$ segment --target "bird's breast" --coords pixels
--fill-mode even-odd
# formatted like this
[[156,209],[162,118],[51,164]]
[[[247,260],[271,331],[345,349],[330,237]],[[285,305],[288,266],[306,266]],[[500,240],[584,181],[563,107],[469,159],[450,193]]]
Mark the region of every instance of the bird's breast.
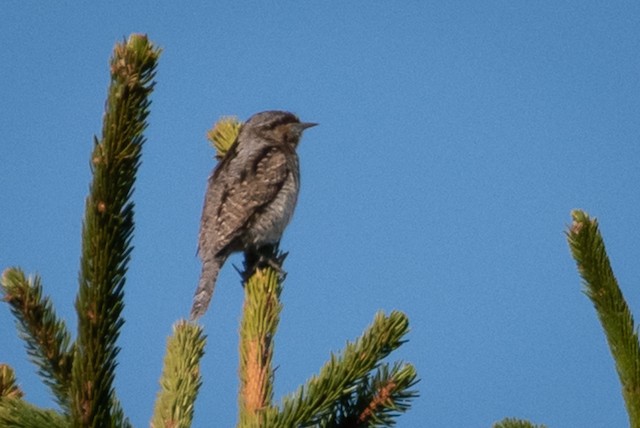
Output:
[[280,240],[286,227],[292,218],[298,198],[299,188],[299,175],[296,161],[296,168],[290,171],[281,188],[273,200],[259,211],[253,218],[251,224],[248,228],[247,244],[254,246],[260,246],[268,244],[275,244]]

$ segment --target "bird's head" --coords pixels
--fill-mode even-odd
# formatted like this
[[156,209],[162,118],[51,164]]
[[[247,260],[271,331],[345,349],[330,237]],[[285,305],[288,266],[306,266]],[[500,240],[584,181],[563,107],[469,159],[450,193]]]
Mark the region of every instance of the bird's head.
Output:
[[278,143],[286,143],[296,148],[305,129],[318,125],[317,123],[301,122],[298,117],[289,112],[283,111],[264,111],[256,114],[249,118],[243,126],[243,131],[257,134],[259,137],[268,139]]

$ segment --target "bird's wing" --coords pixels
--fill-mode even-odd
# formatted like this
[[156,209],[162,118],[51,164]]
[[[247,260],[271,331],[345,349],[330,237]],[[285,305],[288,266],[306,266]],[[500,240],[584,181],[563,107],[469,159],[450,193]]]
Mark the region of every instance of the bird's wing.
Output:
[[[224,158],[210,177],[204,205],[199,238],[198,253],[202,259],[207,255],[216,256],[221,252],[234,244],[234,240],[241,235],[244,228],[255,213],[274,199],[284,183],[290,171],[285,153],[277,147],[267,147],[254,158],[246,160],[242,160],[237,157]],[[238,250],[231,247],[231,251]]]

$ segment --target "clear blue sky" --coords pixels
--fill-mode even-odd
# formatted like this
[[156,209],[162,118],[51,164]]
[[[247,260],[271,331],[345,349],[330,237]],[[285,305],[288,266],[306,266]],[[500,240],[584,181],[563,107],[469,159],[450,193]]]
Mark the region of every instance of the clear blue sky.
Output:
[[[599,218],[617,277],[633,310],[640,319],[638,227],[629,218],[640,207],[640,7],[637,2],[554,1],[422,2],[216,2],[206,5],[174,5],[119,1],[83,7],[69,3],[10,2],[0,13],[0,200],[0,267],[16,265],[40,275],[60,314],[75,328],[74,302],[77,285],[82,214],[90,177],[89,162],[93,134],[99,134],[108,80],[108,60],[114,43],[133,32],[143,32],[163,48],[135,198],[137,221],[128,281],[116,385],[125,410],[137,427],[149,426],[166,340],[176,319],[187,316],[200,267],[195,251],[205,183],[214,163],[204,132],[222,115],[236,114],[243,119],[260,110],[285,109],[322,125],[307,132],[300,149],[303,188],[295,216],[281,244],[289,252],[281,326],[276,339],[276,397],[292,391],[370,323],[376,311],[398,309],[408,313],[412,328],[408,341],[392,358],[414,362],[422,379],[413,409],[399,420],[398,427],[486,427],[510,415],[557,427],[619,427],[628,425],[616,372],[592,305],[584,295],[563,234],[573,208],[582,208]],[[209,338],[203,363],[204,384],[196,409],[195,427],[234,425],[236,420],[237,335],[242,299],[239,278],[229,262],[221,274],[211,308],[203,320]],[[44,407],[54,405],[26,356],[7,305],[0,305],[0,360],[13,365],[29,400]]]

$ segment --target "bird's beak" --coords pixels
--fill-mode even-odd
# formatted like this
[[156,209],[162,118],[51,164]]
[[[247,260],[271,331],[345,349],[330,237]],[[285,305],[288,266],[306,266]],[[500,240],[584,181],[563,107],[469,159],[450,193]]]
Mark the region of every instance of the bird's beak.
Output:
[[301,130],[305,130],[307,129],[318,125],[318,123],[304,122],[303,122],[299,124]]

